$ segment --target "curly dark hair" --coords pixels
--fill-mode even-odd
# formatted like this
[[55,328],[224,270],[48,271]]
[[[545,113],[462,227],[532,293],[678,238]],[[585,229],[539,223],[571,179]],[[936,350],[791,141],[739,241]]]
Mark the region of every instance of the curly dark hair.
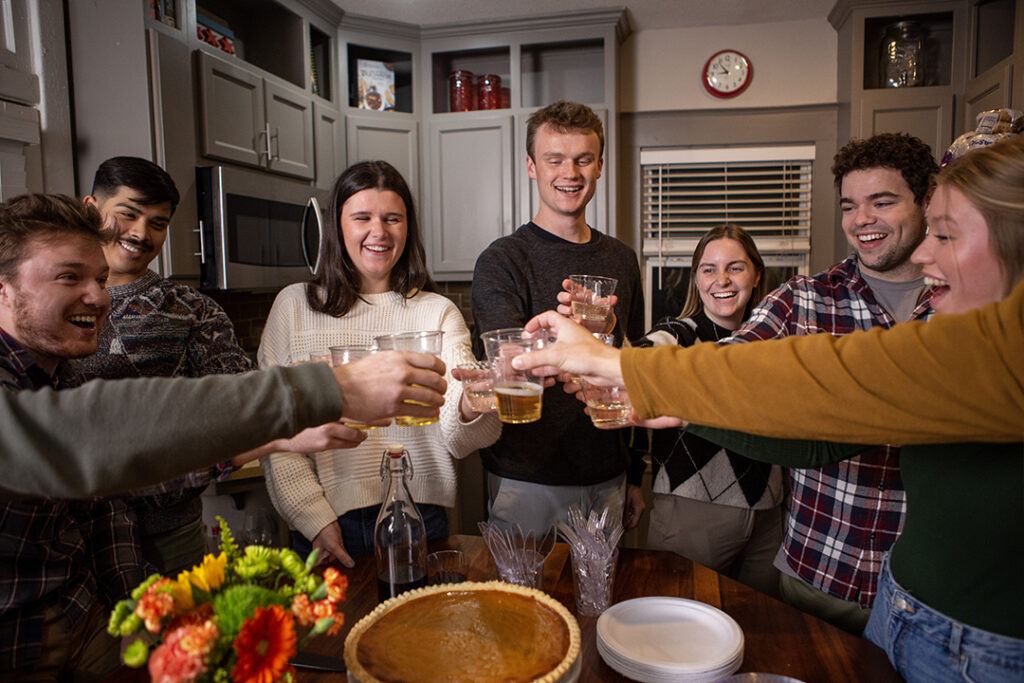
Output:
[[883,167],[899,171],[913,193],[917,204],[923,206],[932,184],[933,178],[939,169],[929,146],[917,137],[903,133],[881,133],[866,139],[854,139],[841,148],[839,152],[834,156],[832,170],[837,191],[841,191],[842,180],[848,174],[854,171]]

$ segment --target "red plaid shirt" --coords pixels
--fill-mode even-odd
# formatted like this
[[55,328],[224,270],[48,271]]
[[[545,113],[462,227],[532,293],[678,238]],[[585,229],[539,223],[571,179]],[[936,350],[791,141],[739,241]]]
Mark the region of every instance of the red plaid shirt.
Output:
[[[73,625],[85,617],[97,597],[105,598],[107,606],[127,597],[132,589],[145,578],[135,524],[131,522],[126,504],[116,499],[92,499],[72,501],[39,498],[21,500],[0,505],[0,679],[9,681],[10,670],[31,666],[41,655],[44,613],[48,606],[57,606]],[[75,383],[63,363],[52,376],[37,365],[32,356],[11,337],[0,329],[0,391],[19,391],[49,387],[60,389]]]
[[[790,491],[787,501],[786,530],[782,550],[789,567],[807,583],[832,596],[868,607],[873,603],[882,558],[901,533],[905,509],[905,495],[899,471],[899,447],[879,446],[850,459],[817,469],[790,469]],[[764,340],[788,336],[828,333],[838,336],[879,326],[889,328],[896,322],[878,302],[860,272],[853,256],[816,275],[794,277],[765,298],[742,328],[725,343]],[[912,319],[927,319],[931,314],[929,289],[913,312]],[[836,396],[836,410],[842,410],[842,396]]]

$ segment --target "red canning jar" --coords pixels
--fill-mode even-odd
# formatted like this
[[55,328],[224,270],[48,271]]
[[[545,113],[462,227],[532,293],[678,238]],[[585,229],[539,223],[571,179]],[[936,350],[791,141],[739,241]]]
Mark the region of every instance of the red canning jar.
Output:
[[485,74],[478,77],[477,94],[478,109],[483,110],[492,110],[501,108],[501,80],[500,76],[493,74]]
[[475,109],[475,102],[473,84],[473,72],[459,68],[449,74],[449,112],[460,112],[471,111]]

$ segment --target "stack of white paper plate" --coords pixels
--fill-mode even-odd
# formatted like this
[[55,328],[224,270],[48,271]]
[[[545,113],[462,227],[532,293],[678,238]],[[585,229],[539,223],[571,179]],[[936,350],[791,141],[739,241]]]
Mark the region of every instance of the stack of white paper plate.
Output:
[[625,676],[640,681],[661,682],[690,681],[716,681],[733,673],[741,666],[744,650],[744,639],[742,631],[733,619],[720,610],[698,601],[667,597],[650,597],[630,600],[613,605],[599,617],[596,630],[597,650],[609,666]]

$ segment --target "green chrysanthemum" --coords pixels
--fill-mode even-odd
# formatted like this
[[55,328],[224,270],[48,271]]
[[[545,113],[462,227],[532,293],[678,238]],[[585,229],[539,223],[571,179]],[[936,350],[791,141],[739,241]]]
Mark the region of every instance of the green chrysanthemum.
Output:
[[236,585],[228,588],[214,598],[214,611],[221,636],[230,642],[234,640],[245,620],[252,615],[256,607],[264,607],[271,604],[278,604],[287,606],[288,600],[274,591],[256,585]]

